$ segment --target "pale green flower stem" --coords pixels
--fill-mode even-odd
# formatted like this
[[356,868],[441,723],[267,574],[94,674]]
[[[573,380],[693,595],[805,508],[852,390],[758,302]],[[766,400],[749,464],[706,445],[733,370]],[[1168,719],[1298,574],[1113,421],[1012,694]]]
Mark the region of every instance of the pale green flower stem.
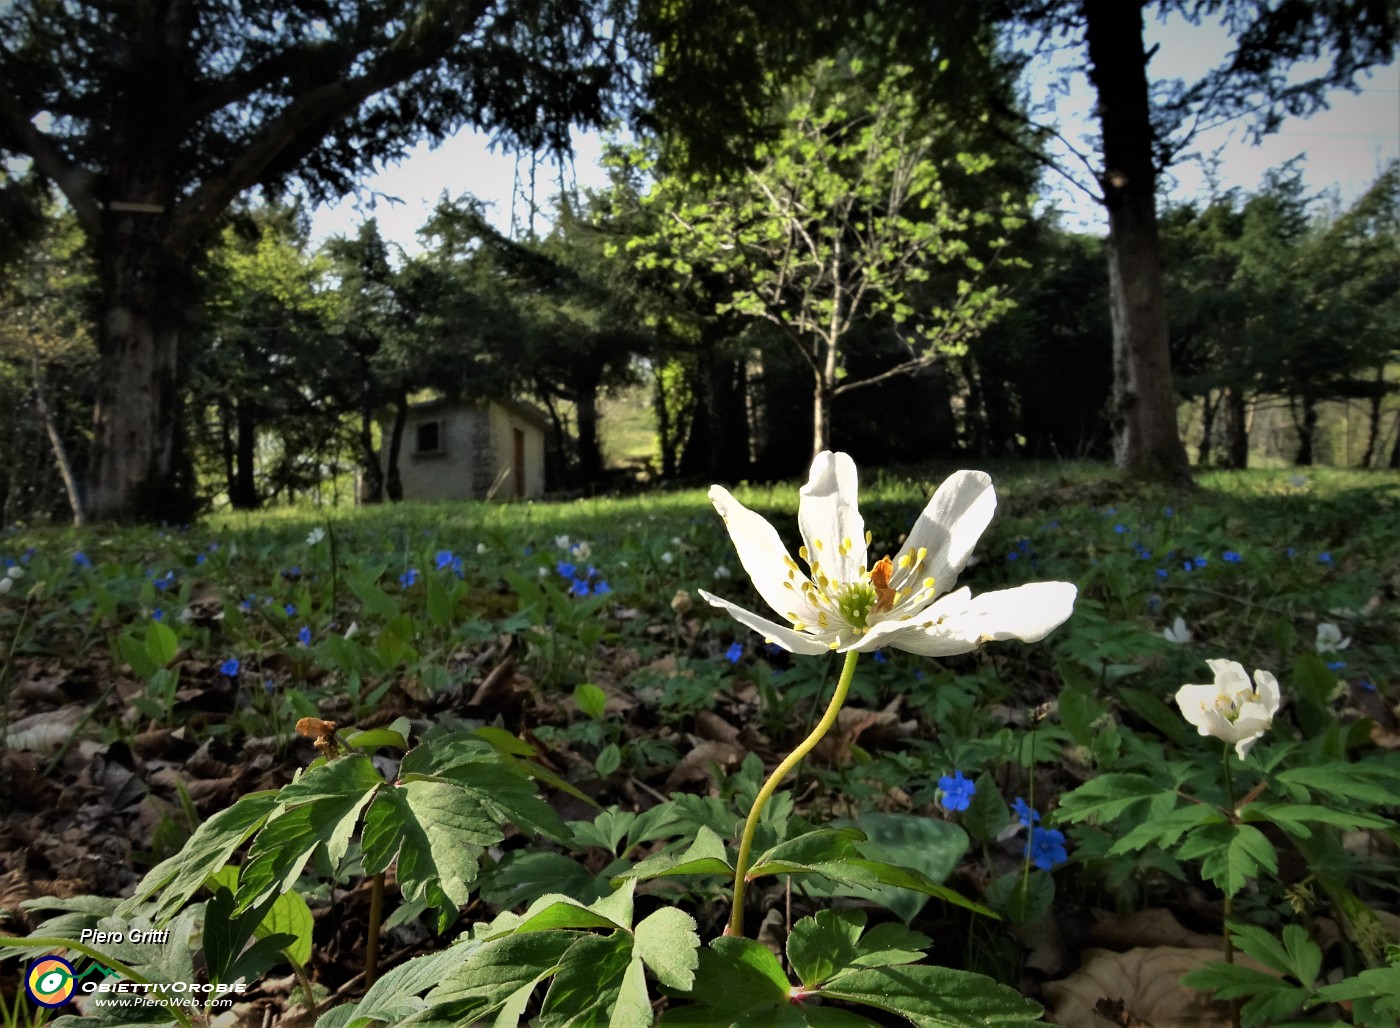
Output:
[[[1231,761],[1231,745],[1228,741],[1223,744],[1222,758],[1224,782],[1228,809],[1227,815],[1232,825],[1238,821]],[[1230,930],[1230,922],[1233,916],[1233,894],[1227,893],[1224,898],[1223,907],[1223,927],[1225,964],[1233,965],[1235,961],[1234,946]],[[1240,1028],[1241,1000],[1237,998],[1229,1001],[1230,1020],[1232,1028]]]
[[853,650],[848,652],[832,698],[823,716],[813,730],[791,754],[780,763],[758,792],[744,826],[736,862],[731,917],[725,932],[727,936],[742,937],[744,897],[754,837],[763,809],[783,779],[822,739],[834,724],[848,694],[859,655],[858,651]]

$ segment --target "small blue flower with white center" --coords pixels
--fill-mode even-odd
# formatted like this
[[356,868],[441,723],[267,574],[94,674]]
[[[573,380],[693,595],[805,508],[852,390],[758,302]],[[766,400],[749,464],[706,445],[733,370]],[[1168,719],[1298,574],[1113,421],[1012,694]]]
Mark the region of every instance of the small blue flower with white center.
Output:
[[1068,858],[1064,834],[1057,830],[1038,827],[1033,827],[1024,853],[1038,869],[1049,871],[1056,865],[1066,862]]
[[967,810],[976,791],[975,784],[972,780],[965,778],[961,770],[955,770],[953,776],[944,776],[939,779],[938,785],[940,805],[949,812],[958,812]]

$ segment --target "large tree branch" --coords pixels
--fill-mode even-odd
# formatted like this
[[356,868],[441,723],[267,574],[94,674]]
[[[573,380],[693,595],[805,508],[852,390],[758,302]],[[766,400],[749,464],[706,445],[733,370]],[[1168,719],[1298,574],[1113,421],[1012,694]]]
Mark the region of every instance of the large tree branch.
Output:
[[472,3],[448,4],[440,18],[425,14],[361,75],[324,84],[296,97],[251,140],[222,173],[209,178],[176,207],[167,239],[173,253],[186,254],[220,214],[243,191],[259,183],[270,167],[295,163],[321,145],[326,127],[354,112],[365,100],[403,81],[446,56],[464,33],[478,22],[490,5],[490,0],[476,0]]
[[39,130],[21,107],[13,91],[7,85],[0,88],[0,121],[18,148],[32,159],[37,170],[60,189],[72,207],[80,223],[90,237],[95,238],[100,230],[101,212],[93,191],[95,175],[70,161],[50,136]]

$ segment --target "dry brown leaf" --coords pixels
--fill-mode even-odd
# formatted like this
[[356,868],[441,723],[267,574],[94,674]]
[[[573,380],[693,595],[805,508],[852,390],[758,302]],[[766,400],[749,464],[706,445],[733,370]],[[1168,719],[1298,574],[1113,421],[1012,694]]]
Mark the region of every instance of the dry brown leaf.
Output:
[[1101,1001],[1121,1002],[1123,1015],[1158,1028],[1228,1028],[1230,1022],[1228,1005],[1212,1001],[1207,994],[1180,986],[1182,976],[1212,960],[1223,960],[1222,952],[1192,947],[1137,947],[1123,954],[1101,949],[1085,949],[1081,968],[1067,978],[1045,983],[1044,990],[1055,1022],[1073,1028],[1105,1028],[1105,1020],[1096,1010]]
[[53,710],[38,713],[13,722],[6,731],[4,737],[4,749],[37,752],[51,752],[68,742],[84,714],[84,708],[75,702]]
[[734,743],[718,741],[706,741],[695,746],[679,763],[667,778],[663,791],[669,793],[691,782],[714,782],[716,769],[725,774],[737,766],[748,752],[743,747]]
[[1094,941],[1115,949],[1124,950],[1135,947],[1181,947],[1218,950],[1224,946],[1222,936],[1197,933],[1183,926],[1172,912],[1165,908],[1152,908],[1125,914],[1120,914],[1099,910],[1092,912],[1096,923],[1090,931]]
[[740,731],[713,711],[700,711],[694,716],[696,734],[704,740],[734,743],[739,740]]

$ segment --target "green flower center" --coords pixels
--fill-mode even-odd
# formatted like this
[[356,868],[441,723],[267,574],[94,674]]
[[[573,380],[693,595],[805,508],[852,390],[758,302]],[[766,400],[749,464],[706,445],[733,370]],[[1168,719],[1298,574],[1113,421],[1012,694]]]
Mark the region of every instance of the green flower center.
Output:
[[853,627],[862,628],[867,627],[867,619],[879,600],[875,587],[867,582],[858,582],[843,585],[834,597],[837,609],[843,619]]

